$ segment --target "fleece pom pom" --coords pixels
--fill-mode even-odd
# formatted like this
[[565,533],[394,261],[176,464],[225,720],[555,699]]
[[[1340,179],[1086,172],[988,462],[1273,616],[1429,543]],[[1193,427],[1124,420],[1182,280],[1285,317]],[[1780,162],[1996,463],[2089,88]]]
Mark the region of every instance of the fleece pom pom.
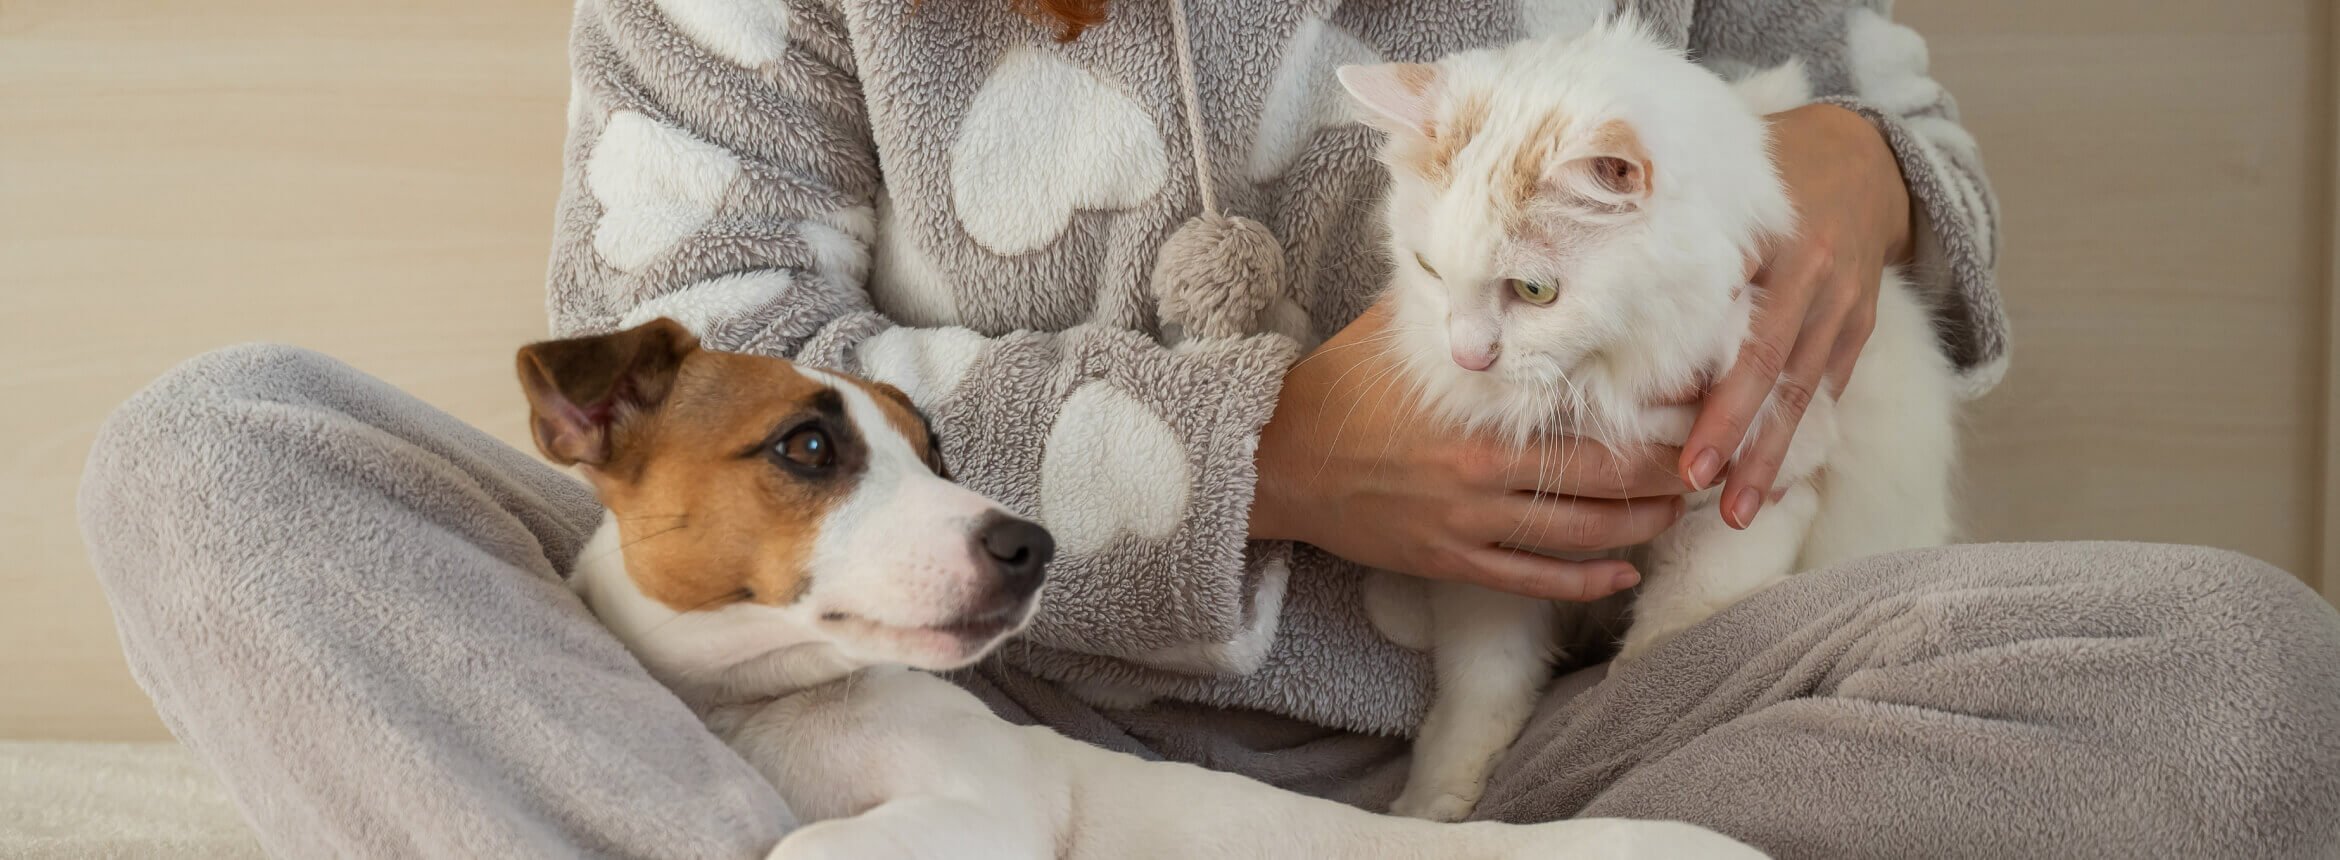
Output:
[[1280,243],[1266,226],[1249,218],[1207,213],[1186,221],[1161,247],[1151,279],[1162,323],[1179,327],[1187,338],[1236,338],[1259,332],[1264,312],[1282,293],[1284,260]]

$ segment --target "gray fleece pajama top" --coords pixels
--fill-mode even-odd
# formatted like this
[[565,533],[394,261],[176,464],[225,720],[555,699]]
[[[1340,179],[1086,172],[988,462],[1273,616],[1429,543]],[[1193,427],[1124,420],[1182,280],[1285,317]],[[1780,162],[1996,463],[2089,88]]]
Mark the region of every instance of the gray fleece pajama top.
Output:
[[[1393,796],[1427,688],[1424,660],[1381,640],[1360,617],[1354,567],[1307,547],[1245,541],[1254,445],[1296,346],[1278,334],[1162,347],[1148,276],[1166,236],[1198,209],[1194,170],[1162,0],[1116,0],[1107,23],[1068,44],[994,0],[580,0],[574,27],[575,88],[548,303],[559,334],[603,331],[661,314],[683,320],[715,347],[790,356],[895,382],[933,415],[956,476],[1050,526],[1062,549],[1036,630],[960,680],[1004,716],[1141,756],[1192,762],[1371,807]],[[562,582],[603,513],[578,480],[340,362],[295,348],[245,345],[189,360],[117,409],[94,443],[80,499],[82,529],[134,674],[173,733],[216,771],[271,853],[289,857],[761,857],[794,822],[779,795],[599,627]],[[1497,770],[1477,814],[1516,822],[1603,815],[1693,821],[1786,857],[2330,857],[2340,853],[2340,614],[2282,570],[2216,550],[2126,543],[1954,547],[1880,556],[1793,577],[1715,615],[1620,673],[1594,666],[1563,677]],[[1191,0],[1207,158],[1223,208],[1268,225],[1285,249],[1284,299],[1326,336],[1362,311],[1384,277],[1372,137],[1348,123],[1330,70],[1345,63],[1413,59],[1586,25],[1606,0]],[[1915,34],[1890,22],[1885,0],[1634,0],[1637,14],[1725,73],[1801,56],[1819,89],[1882,127],[1917,200],[1920,282],[1938,301],[1941,342],[1976,392],[1994,381],[2007,347],[1991,276],[1997,218],[1974,151]],[[1075,688],[1156,697],[1144,708],[1098,708]]]
[[[715,348],[795,357],[897,384],[935,419],[954,477],[1049,526],[1061,547],[1041,617],[1009,660],[1044,677],[1118,692],[1262,709],[1332,726],[1385,733],[1409,732],[1426,706],[1426,661],[1378,637],[1359,612],[1356,567],[1310,548],[1246,540],[1256,443],[1297,346],[1272,333],[1174,351],[1164,347],[1149,278],[1162,244],[1199,206],[1167,3],[1139,0],[1113,4],[1107,22],[1067,44],[1005,2],[758,2],[754,0],[584,0],[575,21],[568,163],[551,274],[551,309],[559,334],[605,331],[664,315],[684,321]],[[1268,225],[1284,246],[1288,291],[1322,339],[1358,316],[1387,278],[1375,135],[1353,122],[1333,72],[1340,64],[1429,60],[1457,50],[1582,29],[1611,7],[1606,0],[1405,0],[1383,3],[1254,1],[1189,3],[1206,149],[1221,208]],[[1659,0],[1630,4],[1644,21],[1726,75],[1801,57],[1817,92],[1859,110],[1883,127],[1910,181],[1923,235],[1916,273],[1939,301],[1941,342],[1977,390],[1993,381],[2005,357],[2005,327],[1993,283],[1995,205],[1949,94],[1927,76],[1924,43],[1872,1]]]

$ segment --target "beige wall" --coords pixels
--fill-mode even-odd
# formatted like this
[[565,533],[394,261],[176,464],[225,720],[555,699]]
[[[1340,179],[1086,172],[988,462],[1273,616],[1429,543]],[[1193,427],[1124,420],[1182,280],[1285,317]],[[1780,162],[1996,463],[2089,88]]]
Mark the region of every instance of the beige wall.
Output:
[[1975,412],[1968,516],[1977,536],[1996,539],[2102,537],[2202,543],[2241,549],[2316,580],[2321,548],[2324,385],[2331,105],[2324,64],[2329,54],[2328,5],[2314,0],[2235,0],[2219,3],[1999,0],[1904,0],[1898,15],[1930,38],[1937,75],[1959,97],[2003,203],[2001,283],[2016,324],[2015,359],[2006,383]]
[[[0,4],[0,391],[0,594],[0,737],[146,738],[163,732],[123,667],[71,515],[73,488],[92,428],[109,407],[176,360],[225,343],[268,338],[324,349],[514,441],[521,421],[506,369],[512,347],[543,332],[539,288],[557,169],[566,3],[339,0],[18,0]],[[2315,0],[2140,4],[2107,0],[1903,0],[1898,14],[1931,37],[1937,73],[1960,96],[1995,176],[2005,209],[2003,281],[2017,326],[2017,361],[2004,387],[1974,415],[1970,517],[1981,538],[2115,537],[2207,543],[2245,550],[2317,580],[2329,521],[2323,466],[2330,316],[2332,111],[2329,13]]]
[[72,512],[73,492],[92,429],[109,408],[176,361],[220,344],[278,340],[328,351],[516,442],[525,439],[509,368],[513,348],[544,333],[541,291],[565,104],[565,3],[341,0],[9,0],[0,6],[0,349],[0,547],[0,737],[159,738],[163,730],[124,669],[101,596],[88,572]]
[[2340,13],[2327,3],[2321,11],[2326,39],[2323,46],[2324,86],[2319,101],[2330,109],[2324,124],[2325,136],[2318,150],[2325,155],[2326,186],[2326,253],[2328,265],[2324,296],[2327,322],[2323,440],[2323,471],[2324,483],[2320,567],[2322,591],[2328,600],[2340,606],[2340,553],[2340,431],[2340,356],[2340,297],[2340,240]]

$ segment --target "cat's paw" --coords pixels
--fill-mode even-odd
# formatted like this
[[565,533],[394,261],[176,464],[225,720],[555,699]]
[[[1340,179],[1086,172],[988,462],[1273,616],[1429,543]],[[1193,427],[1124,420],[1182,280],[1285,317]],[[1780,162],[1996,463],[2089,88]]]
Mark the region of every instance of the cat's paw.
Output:
[[1410,650],[1426,652],[1432,647],[1433,637],[1426,586],[1420,578],[1379,570],[1368,573],[1361,586],[1361,593],[1367,618],[1374,628],[1394,644]]
[[1729,605],[1729,601],[1695,602],[1677,600],[1658,602],[1645,598],[1634,607],[1635,617],[1620,643],[1620,649],[1614,661],[1618,663],[1630,663],[1644,657],[1685,631],[1701,623],[1725,606]]
[[1621,642],[1620,649],[1612,661],[1612,675],[1617,665],[1636,662],[1677,635],[1695,624],[1696,620],[1677,623],[1659,623],[1653,620],[1634,623]]
[[1480,792],[1475,788],[1459,791],[1442,788],[1425,788],[1411,786],[1391,805],[1389,812],[1394,815],[1440,822],[1456,822],[1467,818],[1475,808]]

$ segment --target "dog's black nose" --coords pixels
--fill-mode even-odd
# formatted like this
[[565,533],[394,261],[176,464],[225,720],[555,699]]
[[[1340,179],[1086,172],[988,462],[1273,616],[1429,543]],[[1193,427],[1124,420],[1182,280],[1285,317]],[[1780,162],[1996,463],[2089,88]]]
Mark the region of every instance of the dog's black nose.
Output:
[[990,561],[1001,576],[1003,587],[1019,596],[1029,595],[1038,588],[1044,577],[1044,568],[1053,555],[1054,543],[1049,531],[1034,523],[1002,515],[994,515],[976,531],[975,540],[978,558]]

